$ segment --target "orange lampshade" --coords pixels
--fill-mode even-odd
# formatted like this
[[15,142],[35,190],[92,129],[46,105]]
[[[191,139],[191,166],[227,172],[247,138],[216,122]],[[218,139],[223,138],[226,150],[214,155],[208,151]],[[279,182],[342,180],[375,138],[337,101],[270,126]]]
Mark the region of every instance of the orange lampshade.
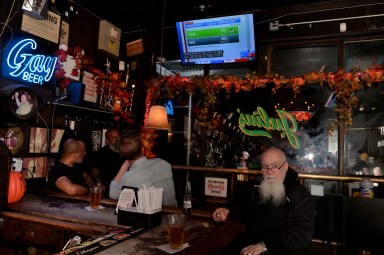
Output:
[[147,125],[144,127],[150,129],[169,130],[168,118],[167,114],[166,107],[161,105],[154,105],[150,107],[148,119],[147,121]]

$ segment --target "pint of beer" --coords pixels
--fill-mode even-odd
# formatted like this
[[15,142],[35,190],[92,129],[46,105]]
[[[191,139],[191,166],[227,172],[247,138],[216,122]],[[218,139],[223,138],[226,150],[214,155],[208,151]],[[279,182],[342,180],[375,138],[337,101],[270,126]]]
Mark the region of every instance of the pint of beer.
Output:
[[99,186],[92,186],[90,189],[90,208],[94,209],[98,209],[100,205],[101,198],[102,192],[102,187],[98,185]]
[[185,215],[181,214],[171,214],[169,215],[168,216],[168,234],[169,244],[171,249],[177,249],[181,248],[184,242],[184,229]]

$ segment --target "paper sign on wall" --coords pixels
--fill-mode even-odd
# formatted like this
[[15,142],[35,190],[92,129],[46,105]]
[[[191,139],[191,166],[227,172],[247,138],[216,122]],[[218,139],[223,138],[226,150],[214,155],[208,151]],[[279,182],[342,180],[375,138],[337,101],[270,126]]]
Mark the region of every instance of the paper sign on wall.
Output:
[[54,43],[58,43],[59,39],[60,26],[61,22],[61,17],[57,14],[53,12],[49,11],[47,17],[45,20],[39,20],[23,14],[21,30],[37,36],[41,38],[45,39]]
[[91,73],[84,71],[84,73],[82,81],[85,86],[84,93],[84,100],[88,102],[97,103],[98,94],[97,93],[97,83],[96,83],[94,75]]
[[219,197],[227,197],[227,192],[228,188],[227,184],[228,180],[226,178],[206,177],[205,180],[205,195]]

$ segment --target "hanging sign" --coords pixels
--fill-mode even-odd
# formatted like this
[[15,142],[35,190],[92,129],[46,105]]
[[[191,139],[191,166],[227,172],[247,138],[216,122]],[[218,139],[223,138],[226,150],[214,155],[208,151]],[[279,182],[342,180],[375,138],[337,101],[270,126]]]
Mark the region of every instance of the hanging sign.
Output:
[[292,147],[298,149],[300,145],[299,139],[295,133],[298,126],[295,117],[290,114],[286,111],[277,109],[276,111],[278,118],[270,118],[264,109],[260,106],[258,106],[256,111],[251,114],[241,113],[241,109],[237,109],[237,111],[240,115],[238,122],[239,124],[238,126],[241,131],[247,135],[252,136],[263,136],[269,138],[273,138],[269,131],[275,130],[277,131],[281,131],[281,137],[287,138]]
[[4,51],[4,57],[2,63],[2,77],[14,79],[27,83],[37,84],[41,85],[49,81],[52,77],[57,61],[57,57],[53,57],[48,55],[44,55],[37,51],[37,44],[35,40],[31,39],[25,39],[21,40],[17,40],[16,44],[10,45]]
[[24,14],[22,20],[21,30],[29,33],[52,42],[57,44],[59,41],[59,36],[61,19],[60,15],[50,11],[48,11],[47,19],[43,20],[36,19]]

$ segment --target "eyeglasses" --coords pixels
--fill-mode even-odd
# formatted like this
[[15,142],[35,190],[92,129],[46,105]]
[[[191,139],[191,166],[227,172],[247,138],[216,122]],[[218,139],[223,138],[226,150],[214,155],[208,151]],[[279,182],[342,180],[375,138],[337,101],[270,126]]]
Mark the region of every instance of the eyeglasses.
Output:
[[277,165],[270,167],[264,165],[260,166],[263,168],[261,170],[264,172],[268,172],[270,169],[272,172],[276,172],[278,171],[283,167],[285,163],[287,163],[286,161],[284,162],[278,167]]

